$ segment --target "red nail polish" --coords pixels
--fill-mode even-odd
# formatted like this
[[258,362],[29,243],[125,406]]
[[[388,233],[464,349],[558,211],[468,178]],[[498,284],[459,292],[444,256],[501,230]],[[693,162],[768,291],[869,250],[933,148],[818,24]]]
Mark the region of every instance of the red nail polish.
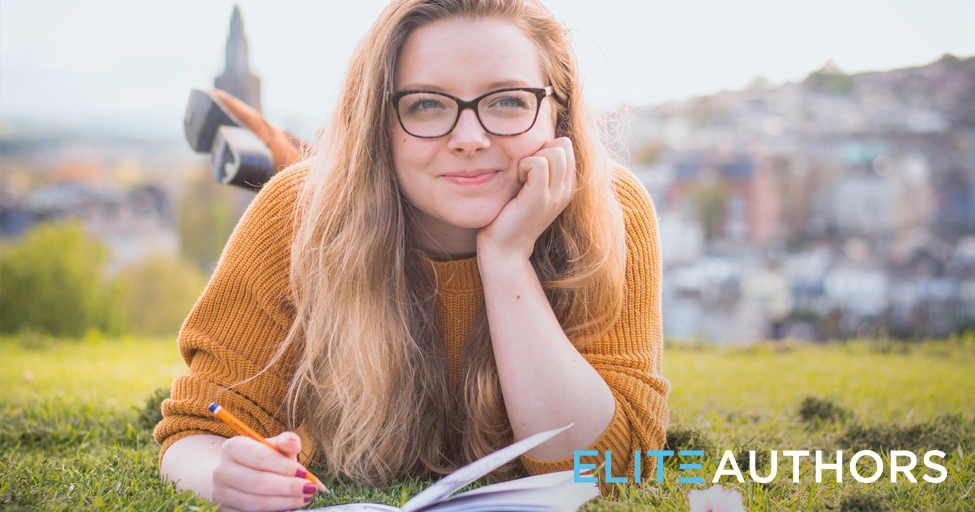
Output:
[[303,493],[307,495],[313,495],[317,490],[315,485],[311,484],[305,484],[303,488]]
[[313,499],[313,495],[309,495],[304,497],[304,503],[308,503]]
[[301,468],[298,468],[295,476],[299,478],[305,478],[307,475],[307,471]]

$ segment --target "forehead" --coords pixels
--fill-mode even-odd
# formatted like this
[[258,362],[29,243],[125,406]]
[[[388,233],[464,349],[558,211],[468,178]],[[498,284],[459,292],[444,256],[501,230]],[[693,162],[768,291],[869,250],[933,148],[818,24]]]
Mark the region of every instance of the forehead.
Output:
[[433,89],[465,98],[476,96],[493,89],[505,87],[545,87],[538,51],[529,38],[514,24],[494,18],[476,19],[450,19],[437,21],[414,31],[407,39],[397,61],[394,80],[395,90],[416,89]]

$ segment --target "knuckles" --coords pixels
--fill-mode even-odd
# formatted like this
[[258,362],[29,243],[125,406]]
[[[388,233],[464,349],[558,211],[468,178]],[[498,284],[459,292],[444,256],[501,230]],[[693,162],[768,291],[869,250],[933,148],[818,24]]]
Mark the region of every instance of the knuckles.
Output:
[[249,439],[238,436],[227,440],[223,445],[220,460],[214,469],[212,478],[214,486],[213,500],[227,508],[241,510],[266,510],[297,509],[305,506],[303,490],[307,481],[293,476],[298,464],[268,448]]

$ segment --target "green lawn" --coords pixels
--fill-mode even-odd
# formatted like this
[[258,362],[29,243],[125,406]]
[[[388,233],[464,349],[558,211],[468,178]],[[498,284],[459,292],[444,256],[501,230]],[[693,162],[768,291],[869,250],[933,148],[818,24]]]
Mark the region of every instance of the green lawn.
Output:
[[[720,483],[740,490],[748,510],[975,510],[975,342],[958,339],[914,345],[886,342],[855,342],[826,345],[761,345],[745,348],[723,349],[700,346],[667,346],[664,373],[672,381],[670,443],[679,449],[703,448],[705,456],[702,470],[684,476],[705,476],[707,484],[679,484],[678,459],[668,460],[664,483],[627,487],[621,499],[596,499],[582,510],[687,510],[687,490],[708,487],[724,450],[739,452],[746,484],[724,476]],[[172,340],[89,340],[55,342],[33,336],[0,340],[0,510],[110,509],[115,510],[205,510],[213,506],[159,481],[156,466],[158,450],[150,434],[151,423],[143,409],[153,393],[186,370]],[[814,483],[813,463],[804,459],[799,484],[791,481],[791,463],[782,459],[781,450],[843,450],[847,464],[852,450],[871,449],[883,454],[890,449],[912,450],[920,457],[929,449],[944,450],[948,479],[937,485],[919,479],[927,471],[922,462],[913,472],[921,483],[890,482],[888,470],[876,484],[854,482],[847,469],[841,485],[827,472],[823,484]],[[381,489],[333,483],[331,497],[315,499],[313,507],[353,501],[371,501],[398,505],[429,483],[412,480]],[[778,477],[770,484],[753,483],[746,472],[748,449],[767,454],[770,449],[780,451]],[[860,473],[873,473],[872,461]]]

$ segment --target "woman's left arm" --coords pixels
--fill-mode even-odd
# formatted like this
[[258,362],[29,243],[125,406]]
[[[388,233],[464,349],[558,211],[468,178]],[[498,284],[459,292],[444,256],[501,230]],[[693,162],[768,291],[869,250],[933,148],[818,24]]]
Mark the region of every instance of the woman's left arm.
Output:
[[613,420],[616,407],[614,396],[605,381],[567,339],[550,305],[537,276],[528,260],[483,258],[479,252],[478,257],[492,342],[506,409],[515,439],[523,439],[533,434],[574,423],[573,428],[526,453],[533,458],[550,461],[573,457],[573,450],[589,447],[600,437]]
[[[614,395],[625,396],[621,389],[612,390],[606,380],[618,381],[631,394],[639,387],[666,387],[664,401],[670,385],[644,382],[629,382],[633,372],[639,372],[639,381],[659,373],[660,347],[650,346],[662,341],[642,325],[616,325],[629,335],[609,337],[621,343],[596,343],[598,354],[581,355],[566,337],[547,299],[529,260],[536,239],[566,207],[575,190],[575,167],[571,142],[565,137],[545,144],[540,151],[520,162],[524,187],[491,224],[479,232],[477,253],[493,347],[506,409],[515,437],[520,440],[535,433],[575,423],[569,431],[528,452],[528,456],[539,461],[557,461],[572,457],[575,450],[592,446],[604,433],[614,438],[628,438],[611,443],[617,449],[630,449],[628,418],[633,412],[627,403],[618,408]],[[637,210],[650,216],[652,232],[638,234],[639,238],[650,238],[653,242],[628,240],[628,269],[635,264],[643,267],[657,260],[655,223],[652,206],[638,182]],[[640,303],[635,309],[649,308],[646,321],[659,324],[659,295],[649,288],[659,287],[659,265],[655,277],[640,271],[641,277],[652,277],[654,283],[627,283],[628,288],[640,295],[628,294],[627,301]],[[642,331],[654,339],[623,339]],[[633,196],[634,185],[630,183],[623,188],[624,196]],[[621,452],[613,463],[627,463]],[[620,372],[630,376],[603,378]],[[630,198],[621,197],[625,203],[633,203]],[[640,254],[629,252],[640,248]],[[643,254],[648,246],[651,254]]]

